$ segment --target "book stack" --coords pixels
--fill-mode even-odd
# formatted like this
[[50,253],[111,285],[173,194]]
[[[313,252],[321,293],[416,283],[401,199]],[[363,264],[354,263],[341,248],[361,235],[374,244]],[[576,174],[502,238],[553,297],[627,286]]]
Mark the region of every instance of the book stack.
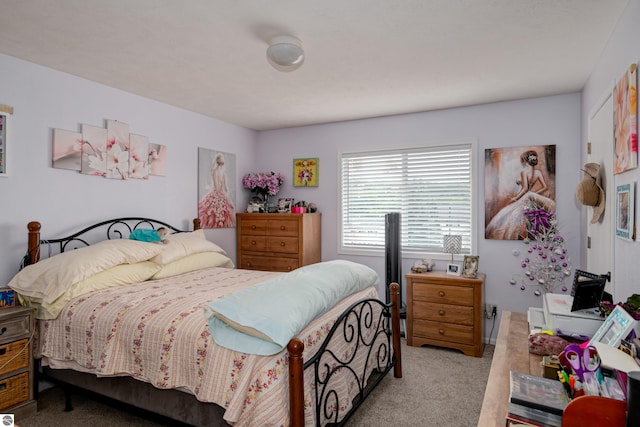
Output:
[[561,427],[562,421],[562,414],[570,399],[562,383],[552,379],[511,371],[510,376],[510,398],[506,420],[506,427],[514,426]]

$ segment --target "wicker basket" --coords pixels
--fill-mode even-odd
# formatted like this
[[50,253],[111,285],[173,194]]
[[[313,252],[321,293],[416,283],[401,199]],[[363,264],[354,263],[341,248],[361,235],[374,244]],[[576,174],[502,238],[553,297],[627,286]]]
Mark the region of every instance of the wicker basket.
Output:
[[[0,346],[0,366],[2,366],[8,362],[7,365],[0,369],[0,376],[29,366],[29,352],[28,339],[25,339],[1,345]],[[0,402],[4,402],[1,399]]]
[[10,377],[0,381],[0,410],[4,409],[25,401],[29,398],[29,372],[25,372],[20,374]]

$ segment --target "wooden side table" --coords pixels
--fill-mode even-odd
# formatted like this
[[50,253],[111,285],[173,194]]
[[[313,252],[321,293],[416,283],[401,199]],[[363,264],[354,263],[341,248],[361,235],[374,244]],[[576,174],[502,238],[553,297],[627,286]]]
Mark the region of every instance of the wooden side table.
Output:
[[27,417],[37,411],[37,403],[34,399],[34,377],[33,358],[31,352],[31,341],[34,329],[35,317],[35,311],[31,308],[17,306],[9,308],[0,309],[0,413],[13,413],[17,419]]
[[485,275],[480,273],[475,279],[449,275],[441,271],[412,274],[406,274],[407,294],[407,344],[413,346],[421,346],[426,344],[458,349],[468,356],[482,357],[484,346],[483,334],[484,326],[483,316],[484,308],[484,285]]

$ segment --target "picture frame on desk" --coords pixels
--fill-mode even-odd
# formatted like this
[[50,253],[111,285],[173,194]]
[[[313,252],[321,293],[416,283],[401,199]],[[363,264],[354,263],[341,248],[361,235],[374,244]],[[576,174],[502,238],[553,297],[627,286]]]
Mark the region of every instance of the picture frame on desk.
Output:
[[447,263],[447,268],[446,273],[449,275],[457,276],[461,276],[461,269],[460,265],[456,264],[449,263],[448,265]]

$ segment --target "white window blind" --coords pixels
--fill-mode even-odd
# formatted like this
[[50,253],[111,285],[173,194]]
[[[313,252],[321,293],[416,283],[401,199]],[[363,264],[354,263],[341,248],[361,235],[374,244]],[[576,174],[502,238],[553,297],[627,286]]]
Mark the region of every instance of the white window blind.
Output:
[[385,214],[391,212],[401,212],[402,242],[402,252],[443,253],[443,234],[458,234],[462,236],[462,254],[470,254],[472,245],[472,143],[464,144],[369,152],[342,153],[341,159],[341,252],[378,251],[385,247]]

